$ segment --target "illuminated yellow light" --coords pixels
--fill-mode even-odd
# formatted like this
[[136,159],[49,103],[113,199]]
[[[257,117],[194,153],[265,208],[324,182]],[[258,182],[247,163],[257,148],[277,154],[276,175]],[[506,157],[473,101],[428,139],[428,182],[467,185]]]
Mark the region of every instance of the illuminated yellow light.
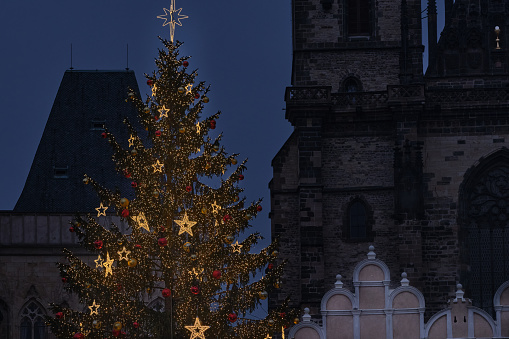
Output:
[[124,260],[128,261],[129,260],[128,255],[132,252],[127,250],[126,250],[125,246],[124,246],[122,251],[119,251],[118,253],[119,257],[118,261]]
[[132,135],[131,134],[129,140],[128,138],[129,147],[132,147],[134,145],[135,137]]
[[219,205],[218,206],[216,201],[215,200],[213,204],[211,204],[213,214],[216,215],[218,214],[221,209],[221,207]]
[[100,307],[100,305],[95,303],[97,302],[94,300],[92,305],[87,307],[90,309],[90,315],[96,314],[97,316],[98,314],[98,310]]
[[108,208],[109,207],[104,206],[102,202],[101,202],[99,207],[94,209],[98,212],[97,217],[103,216],[107,216],[106,215],[105,213]]
[[205,336],[204,332],[210,328],[210,326],[202,326],[200,321],[198,317],[197,317],[193,326],[186,326],[184,327],[188,330],[192,332],[191,333],[190,339],[194,339],[198,338],[202,339],[206,339]]
[[182,220],[174,220],[174,222],[178,224],[180,227],[180,229],[178,235],[180,235],[186,232],[192,236],[193,236],[192,230],[191,228],[198,222],[190,221],[187,215],[187,212],[185,212],[184,217],[183,216]]
[[159,110],[158,108],[158,111],[160,114],[159,118],[163,118],[163,117],[167,118],[168,116],[169,109],[166,108],[164,104]]
[[162,26],[165,27],[163,26],[169,25],[170,27],[170,40],[173,44],[174,39],[175,29],[175,25],[183,26],[182,25],[180,21],[181,20],[188,18],[188,16],[184,15],[181,14],[182,8],[176,9],[175,8],[175,0],[171,0],[171,2],[170,9],[163,8],[163,9],[165,13],[166,14],[157,16],[157,18],[162,19],[166,20],[165,21]]
[[189,84],[185,86],[186,94],[190,94],[193,86],[192,84]]
[[96,264],[96,268],[101,268],[103,267],[103,263],[104,261],[101,257],[99,254],[98,259],[94,260],[94,261]]
[[105,277],[109,276],[107,275],[112,275],[112,265],[114,261],[113,259],[110,260],[109,254],[107,251],[107,258],[103,264],[103,266],[105,269]]
[[240,254],[241,252],[241,248],[244,246],[240,244],[239,245],[238,240],[233,244],[231,245],[233,249],[233,252],[236,252]]
[[142,228],[150,232],[150,229],[148,225],[148,221],[147,221],[143,212],[142,212],[135,216],[132,217],[133,219],[137,224],[139,228]]

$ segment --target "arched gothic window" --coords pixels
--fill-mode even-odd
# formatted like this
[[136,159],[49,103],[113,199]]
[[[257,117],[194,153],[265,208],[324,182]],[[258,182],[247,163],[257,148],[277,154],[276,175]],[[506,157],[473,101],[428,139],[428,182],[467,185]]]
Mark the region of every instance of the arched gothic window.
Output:
[[356,242],[367,241],[373,241],[372,230],[372,212],[364,201],[360,199],[355,199],[349,203],[346,211],[343,226],[343,235],[346,241]]
[[462,278],[465,282],[466,291],[475,305],[494,315],[493,302],[493,297],[499,286],[509,278],[509,157],[509,151],[500,151],[508,154],[498,154],[487,159],[471,173],[461,188],[462,202],[461,235],[461,251],[463,266],[467,268],[462,272]]
[[38,303],[31,299],[22,310],[20,314],[20,339],[47,339],[47,333],[46,326],[44,320],[45,313],[42,308]]
[[360,81],[355,77],[354,76],[350,76],[344,80],[342,86],[342,90],[345,92],[349,93],[358,92],[362,91],[362,85]]
[[371,11],[370,0],[347,0],[347,28],[348,36],[371,36]]

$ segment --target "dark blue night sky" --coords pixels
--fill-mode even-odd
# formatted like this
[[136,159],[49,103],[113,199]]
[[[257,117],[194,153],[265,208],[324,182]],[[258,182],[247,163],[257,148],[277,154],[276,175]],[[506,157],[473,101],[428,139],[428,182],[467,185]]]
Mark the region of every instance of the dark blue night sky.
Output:
[[[76,69],[124,69],[126,65],[126,45],[129,44],[129,68],[136,72],[142,95],[149,92],[143,74],[155,70],[154,59],[161,44],[156,36],[169,37],[168,26],[162,27],[163,21],[155,17],[164,14],[163,7],[169,8],[170,0],[136,1],[132,0],[48,1],[25,0],[21,1],[1,0],[0,5],[1,76],[0,89],[2,124],[0,142],[2,146],[0,210],[9,210],[13,208],[21,192],[62,77],[71,64],[70,47],[72,42],[73,50],[72,66]],[[175,39],[184,42],[180,55],[192,55],[190,68],[199,68],[199,79],[211,84],[210,101],[206,113],[223,112],[216,130],[224,133],[224,143],[228,153],[240,153],[242,158],[249,158],[245,182],[247,201],[264,198],[264,209],[255,224],[264,235],[269,236],[270,222],[267,216],[269,201],[268,183],[272,175],[271,160],[290,134],[293,127],[284,119],[284,90],[290,83],[292,53],[291,46],[291,0],[232,1],[176,0],[177,7],[182,7],[182,14],[189,16],[176,30]],[[444,5],[439,0],[439,13]],[[439,22],[443,20],[443,15],[439,15]]]

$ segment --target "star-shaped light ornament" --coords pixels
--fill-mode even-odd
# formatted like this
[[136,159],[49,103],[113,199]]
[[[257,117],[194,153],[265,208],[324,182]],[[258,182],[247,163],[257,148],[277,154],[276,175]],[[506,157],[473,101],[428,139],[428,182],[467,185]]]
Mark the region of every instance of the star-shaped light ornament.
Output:
[[92,305],[87,307],[90,309],[90,315],[96,314],[97,316],[98,314],[98,310],[100,307],[100,305],[95,303],[97,302],[94,300]]
[[132,252],[127,250],[126,251],[125,245],[122,250],[122,251],[117,252],[119,256],[119,257],[118,261],[124,260],[128,261],[129,260],[128,255]]
[[152,95],[154,98],[157,94],[157,85],[155,84],[153,84],[152,88],[151,86]]
[[168,118],[168,115],[169,109],[166,108],[164,104],[159,110],[158,108],[158,112],[160,113],[159,117],[160,119],[164,117],[164,118]]
[[201,130],[201,126],[199,122],[196,124],[196,128],[197,134],[200,134]]
[[202,275],[203,277],[204,269],[202,268],[193,268],[192,271],[189,271],[190,274],[194,275],[195,279],[197,279],[201,281],[203,280]]
[[148,225],[148,222],[143,212],[142,212],[137,215],[138,216],[133,216],[134,221],[138,224],[139,228],[142,228],[150,232],[150,229]]
[[105,277],[106,277],[109,275],[107,274],[112,275],[112,265],[114,261],[113,259],[110,260],[109,254],[107,251],[107,258],[103,264],[103,266],[105,269]]
[[239,245],[238,240],[233,244],[231,245],[233,249],[233,252],[236,252],[240,254],[241,252],[241,248],[244,246],[240,244]]
[[210,326],[202,326],[200,321],[198,317],[197,317],[193,326],[186,326],[184,327],[188,330],[192,332],[191,333],[190,339],[194,339],[198,338],[202,339],[206,339],[204,333],[208,328],[209,330]]
[[170,9],[163,8],[163,9],[165,13],[166,14],[157,16],[157,18],[166,20],[163,24],[163,27],[167,25],[171,26],[170,27],[170,41],[173,43],[174,40],[175,26],[176,25],[182,26],[181,20],[188,18],[188,16],[184,15],[181,14],[182,8],[176,9],[175,6],[175,0],[171,0],[171,2]]
[[192,84],[189,84],[185,86],[186,94],[190,94],[193,86]]
[[96,263],[96,268],[102,268],[103,266],[103,262],[105,261],[101,258],[100,254],[97,259],[93,261]]
[[158,172],[161,173],[162,173],[162,170],[164,166],[163,163],[162,163],[157,159],[155,164],[152,164],[152,166],[154,169],[154,173]]
[[215,200],[214,203],[211,205],[213,214],[217,215],[221,209],[221,206],[217,205],[217,203]]
[[97,217],[100,217],[102,214],[102,216],[106,216],[106,214],[105,213],[108,208],[107,206],[104,206],[102,202],[101,202],[99,207],[94,209],[98,212]]
[[182,220],[174,220],[180,227],[180,229],[178,235],[180,235],[186,232],[192,236],[193,236],[192,230],[191,228],[198,222],[190,221],[187,215],[187,212],[185,212],[184,217],[183,216]]
[[263,339],[272,339],[272,338],[268,333],[267,336]]
[[128,138],[129,146],[130,147],[132,147],[134,145],[135,137],[132,135],[131,134],[129,140]]

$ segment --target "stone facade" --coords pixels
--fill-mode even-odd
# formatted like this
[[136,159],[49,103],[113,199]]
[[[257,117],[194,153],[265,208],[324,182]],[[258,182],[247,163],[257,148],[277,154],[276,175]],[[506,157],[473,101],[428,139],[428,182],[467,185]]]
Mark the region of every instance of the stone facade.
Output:
[[[509,31],[509,6],[502,6],[496,1],[471,2],[464,0],[446,1],[446,25],[438,44],[429,43],[430,65],[424,77],[422,73],[421,10],[419,1],[358,1],[370,6],[369,26],[364,36],[350,36],[344,30],[349,24],[353,0],[294,0],[293,38],[294,56],[291,87],[286,88],[286,117],[295,130],[273,160],[274,177],[270,184],[272,236],[280,239],[282,257],[287,260],[287,277],[280,292],[271,295],[271,304],[289,293],[295,306],[311,308],[311,314],[318,314],[322,295],[333,286],[338,270],[348,281],[367,244],[374,244],[394,277],[405,271],[415,287],[422,291],[427,303],[426,318],[443,308],[446,300],[454,295],[457,283],[463,283],[466,295],[478,306],[494,315],[493,296],[501,284],[509,278],[509,152],[505,143],[509,136],[507,113],[509,108],[508,37],[500,33],[499,50],[493,29],[497,24],[502,32]],[[429,35],[436,34],[435,1],[429,1]],[[482,61],[482,67],[460,55],[473,46]],[[450,54],[458,55],[459,65],[451,65]],[[465,29],[469,34],[458,34]]]
[[344,287],[341,275],[337,275],[334,287],[323,296],[320,307],[321,321],[313,321],[307,307],[301,323],[290,329],[288,338],[293,339],[369,339],[374,338],[401,339],[486,338],[507,338],[509,334],[509,281],[504,282],[495,293],[493,301],[496,311],[495,319],[482,309],[472,306],[470,299],[465,298],[461,283],[457,285],[454,298],[449,299],[446,308],[436,313],[427,322],[423,321],[426,307],[424,295],[409,283],[406,272],[401,273],[401,279],[397,287],[389,288],[390,280],[389,269],[384,262],[376,258],[375,249],[371,246],[367,258],[356,264],[353,273],[353,283],[355,293]]

